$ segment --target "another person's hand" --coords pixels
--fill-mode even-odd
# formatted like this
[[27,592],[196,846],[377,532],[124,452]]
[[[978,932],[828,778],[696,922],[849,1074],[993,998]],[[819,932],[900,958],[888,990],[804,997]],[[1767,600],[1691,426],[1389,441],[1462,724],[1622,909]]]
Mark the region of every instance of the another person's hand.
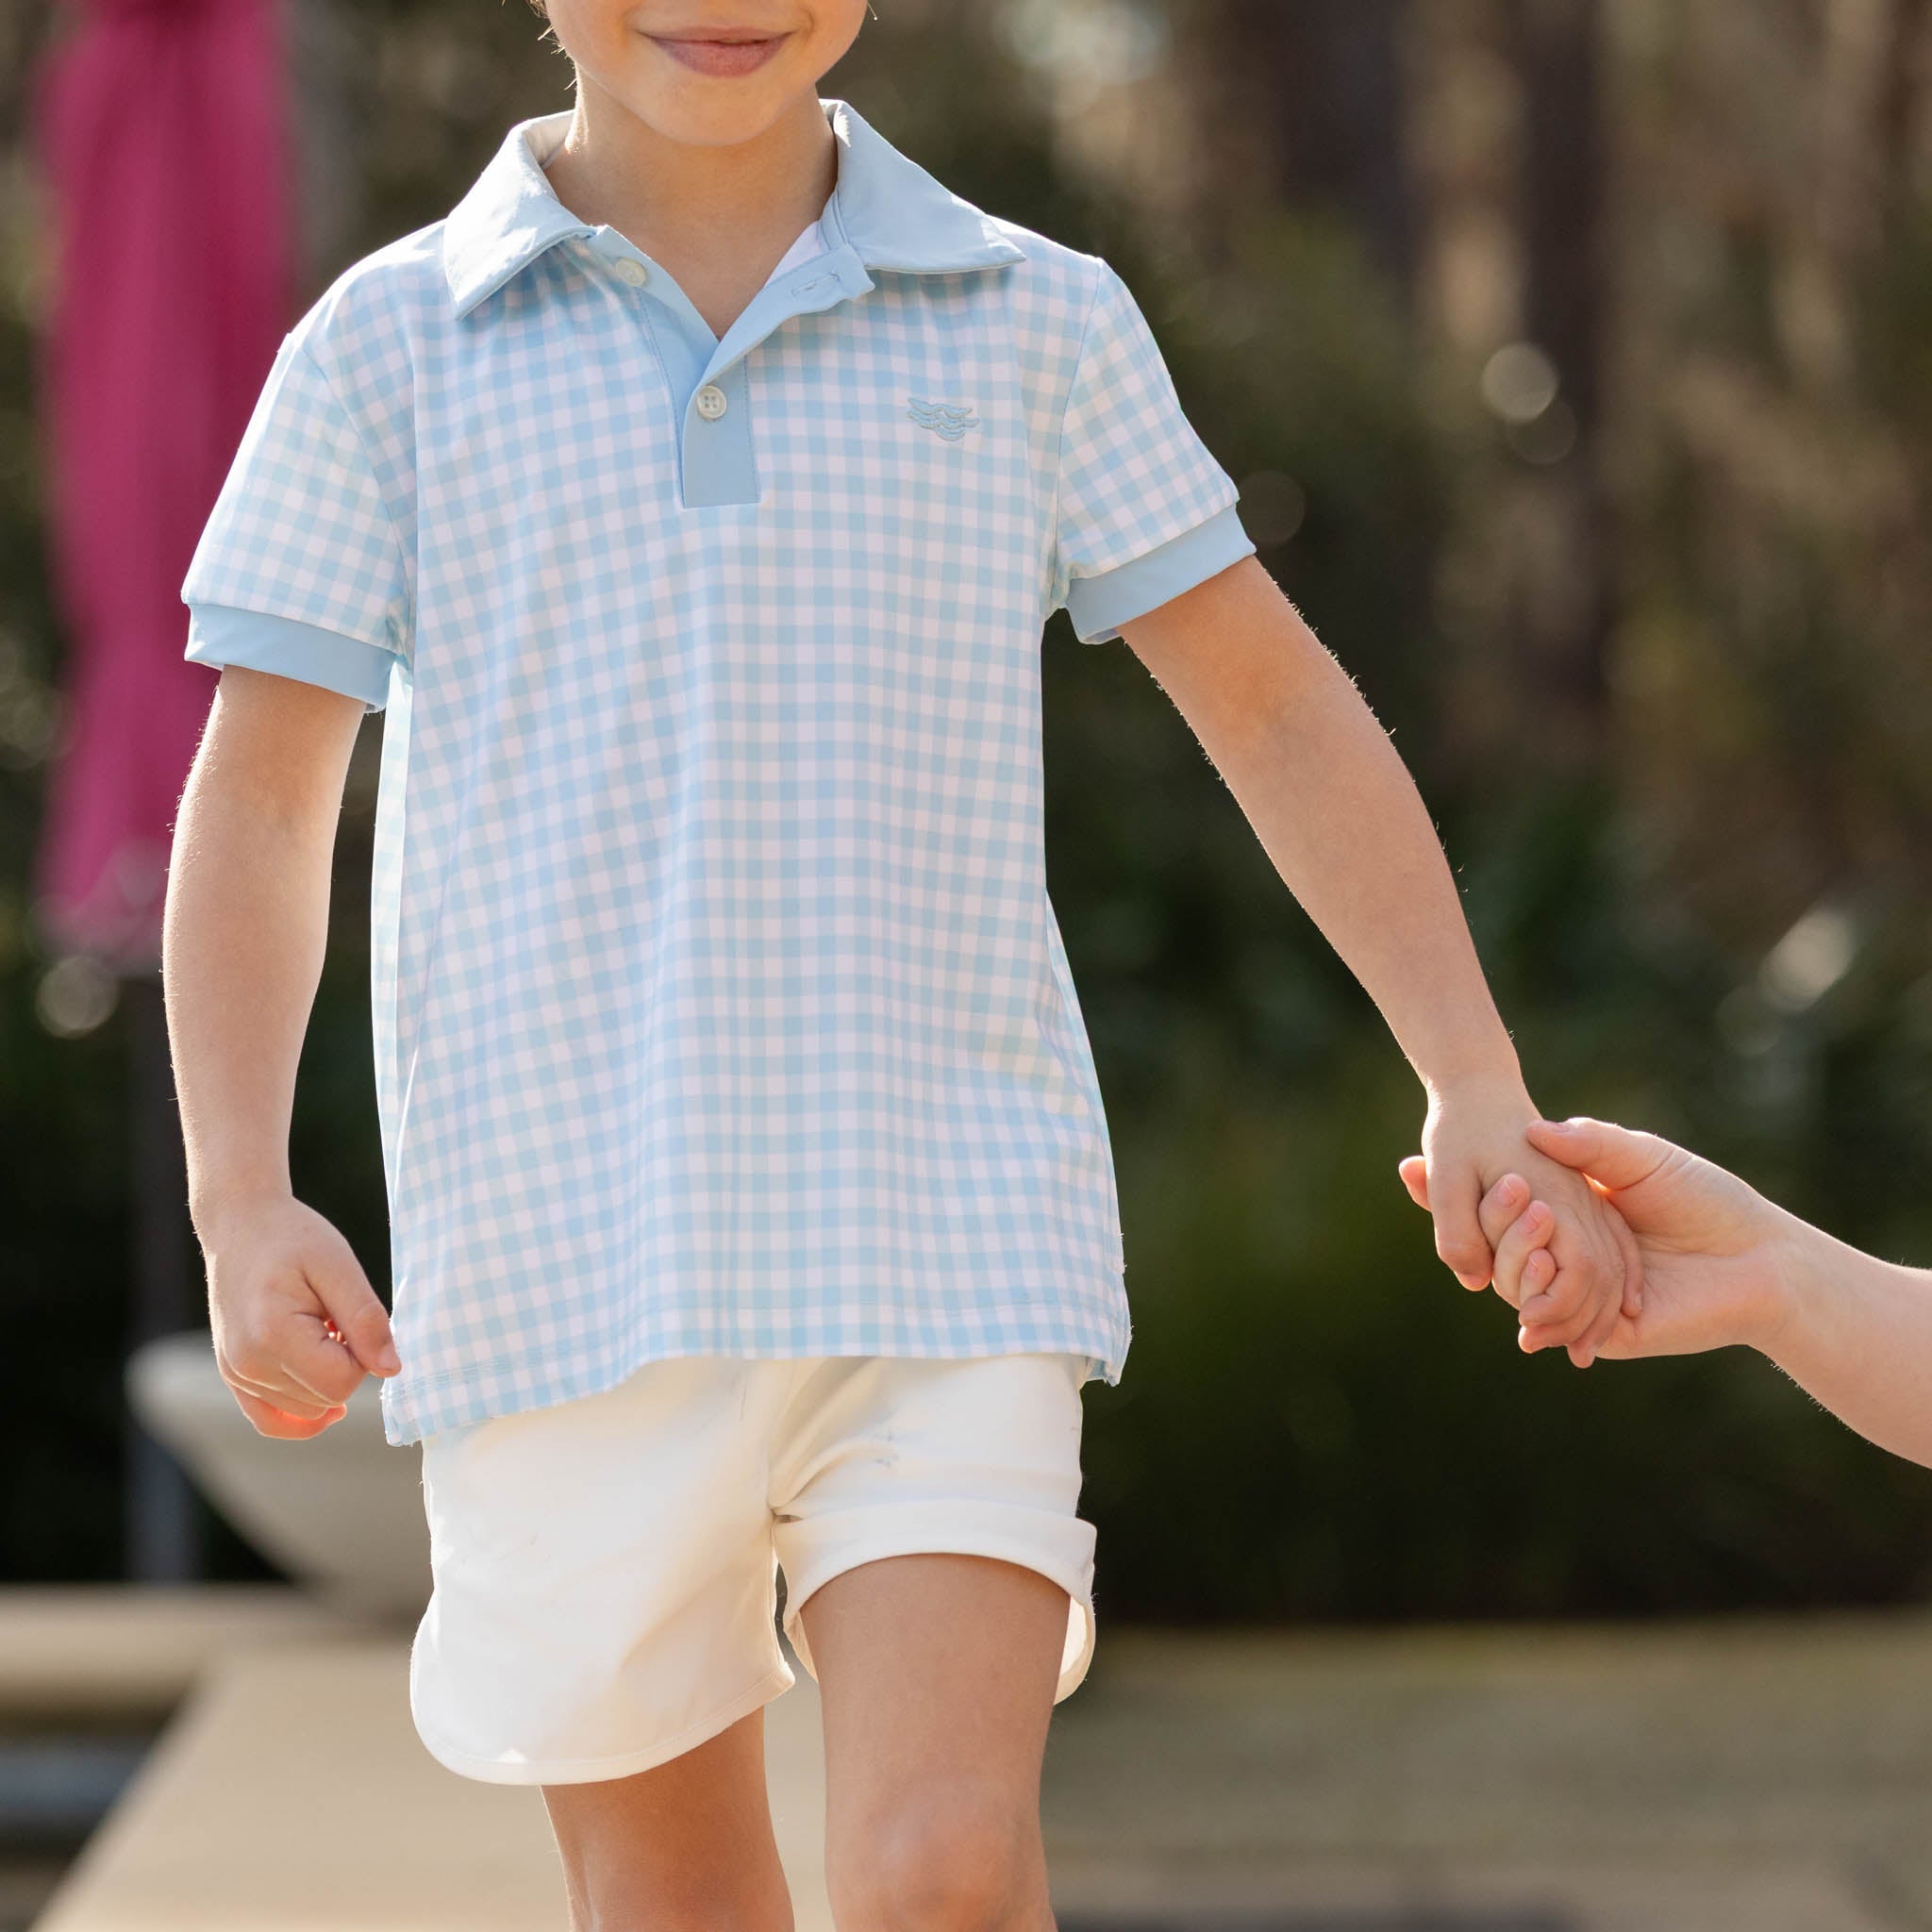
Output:
[[[1525,1135],[1537,1148],[1584,1176],[1635,1234],[1642,1260],[1644,1291],[1641,1312],[1622,1317],[1599,1352],[1615,1359],[1690,1353],[1733,1344],[1762,1345],[1776,1329],[1789,1298],[1782,1259],[1789,1219],[1744,1182],[1715,1164],[1656,1136],[1591,1119],[1532,1123]],[[1492,1285],[1520,1310],[1533,1310],[1557,1267],[1549,1248],[1557,1223],[1527,1177],[1512,1172],[1499,1178],[1484,1197],[1477,1218],[1496,1252]],[[1427,1207],[1428,1182],[1423,1158],[1411,1156],[1401,1164],[1402,1178],[1418,1204]],[[1540,1324],[1525,1320],[1519,1341],[1527,1353],[1553,1344]]]
[[400,1371],[388,1315],[344,1237],[326,1219],[291,1196],[274,1194],[234,1203],[200,1231],[208,1266],[211,1325],[219,1370],[242,1409],[261,1435],[286,1439],[309,1439],[340,1420],[365,1374],[391,1375]]
[[[1552,1218],[1539,1247],[1547,1250],[1548,1278],[1539,1284],[1532,1308],[1524,1312],[1524,1335],[1535,1337],[1535,1346],[1565,1346],[1574,1364],[1586,1368],[1624,1321],[1634,1320],[1643,1305],[1643,1267],[1638,1245],[1615,1209],[1579,1174],[1541,1151],[1527,1137],[1537,1114],[1524,1091],[1513,1082],[1476,1081],[1442,1090],[1432,1096],[1417,1167],[1422,1187],[1409,1190],[1433,1213],[1439,1256],[1466,1287],[1478,1291],[1492,1282],[1494,1244],[1481,1219],[1481,1204],[1499,1180],[1512,1173],[1526,1180]],[[1518,1217],[1513,1213],[1496,1224],[1497,1237]]]

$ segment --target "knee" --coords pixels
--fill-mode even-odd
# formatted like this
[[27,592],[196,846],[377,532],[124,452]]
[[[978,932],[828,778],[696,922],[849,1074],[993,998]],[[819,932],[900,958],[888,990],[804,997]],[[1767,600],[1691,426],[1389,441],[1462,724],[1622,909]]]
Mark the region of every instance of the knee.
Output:
[[971,1793],[947,1790],[904,1804],[828,1847],[828,1889],[841,1932],[1030,1932],[1050,1923],[1037,1813],[1024,1816],[1008,1805]]

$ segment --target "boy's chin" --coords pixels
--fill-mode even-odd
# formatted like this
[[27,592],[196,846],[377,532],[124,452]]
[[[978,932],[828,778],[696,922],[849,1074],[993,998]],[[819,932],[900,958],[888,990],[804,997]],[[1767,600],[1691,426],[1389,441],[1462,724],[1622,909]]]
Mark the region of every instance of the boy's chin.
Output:
[[791,105],[801,90],[815,94],[815,89],[793,78],[785,80],[767,69],[739,81],[716,81],[684,71],[654,50],[644,50],[635,65],[654,69],[647,76],[641,73],[620,89],[609,90],[631,115],[666,142],[695,147],[725,147],[742,144],[765,133]]

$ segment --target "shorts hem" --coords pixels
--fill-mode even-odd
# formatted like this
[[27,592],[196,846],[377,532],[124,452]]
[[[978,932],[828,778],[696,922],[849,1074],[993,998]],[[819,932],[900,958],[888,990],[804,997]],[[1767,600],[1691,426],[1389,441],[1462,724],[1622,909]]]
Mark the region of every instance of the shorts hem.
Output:
[[797,1676],[781,1657],[777,1670],[766,1673],[757,1682],[675,1736],[644,1750],[608,1757],[506,1760],[475,1757],[442,1745],[417,1721],[416,1729],[425,1748],[447,1769],[478,1781],[509,1786],[591,1782],[619,1778],[659,1766],[704,1742],[795,1685]]

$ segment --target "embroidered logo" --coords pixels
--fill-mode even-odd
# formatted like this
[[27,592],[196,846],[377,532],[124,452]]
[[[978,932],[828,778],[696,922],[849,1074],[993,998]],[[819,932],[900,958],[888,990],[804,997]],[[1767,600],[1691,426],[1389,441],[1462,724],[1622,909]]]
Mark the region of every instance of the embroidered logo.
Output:
[[972,413],[971,406],[934,402],[908,395],[908,418],[948,441],[958,441],[980,420]]

